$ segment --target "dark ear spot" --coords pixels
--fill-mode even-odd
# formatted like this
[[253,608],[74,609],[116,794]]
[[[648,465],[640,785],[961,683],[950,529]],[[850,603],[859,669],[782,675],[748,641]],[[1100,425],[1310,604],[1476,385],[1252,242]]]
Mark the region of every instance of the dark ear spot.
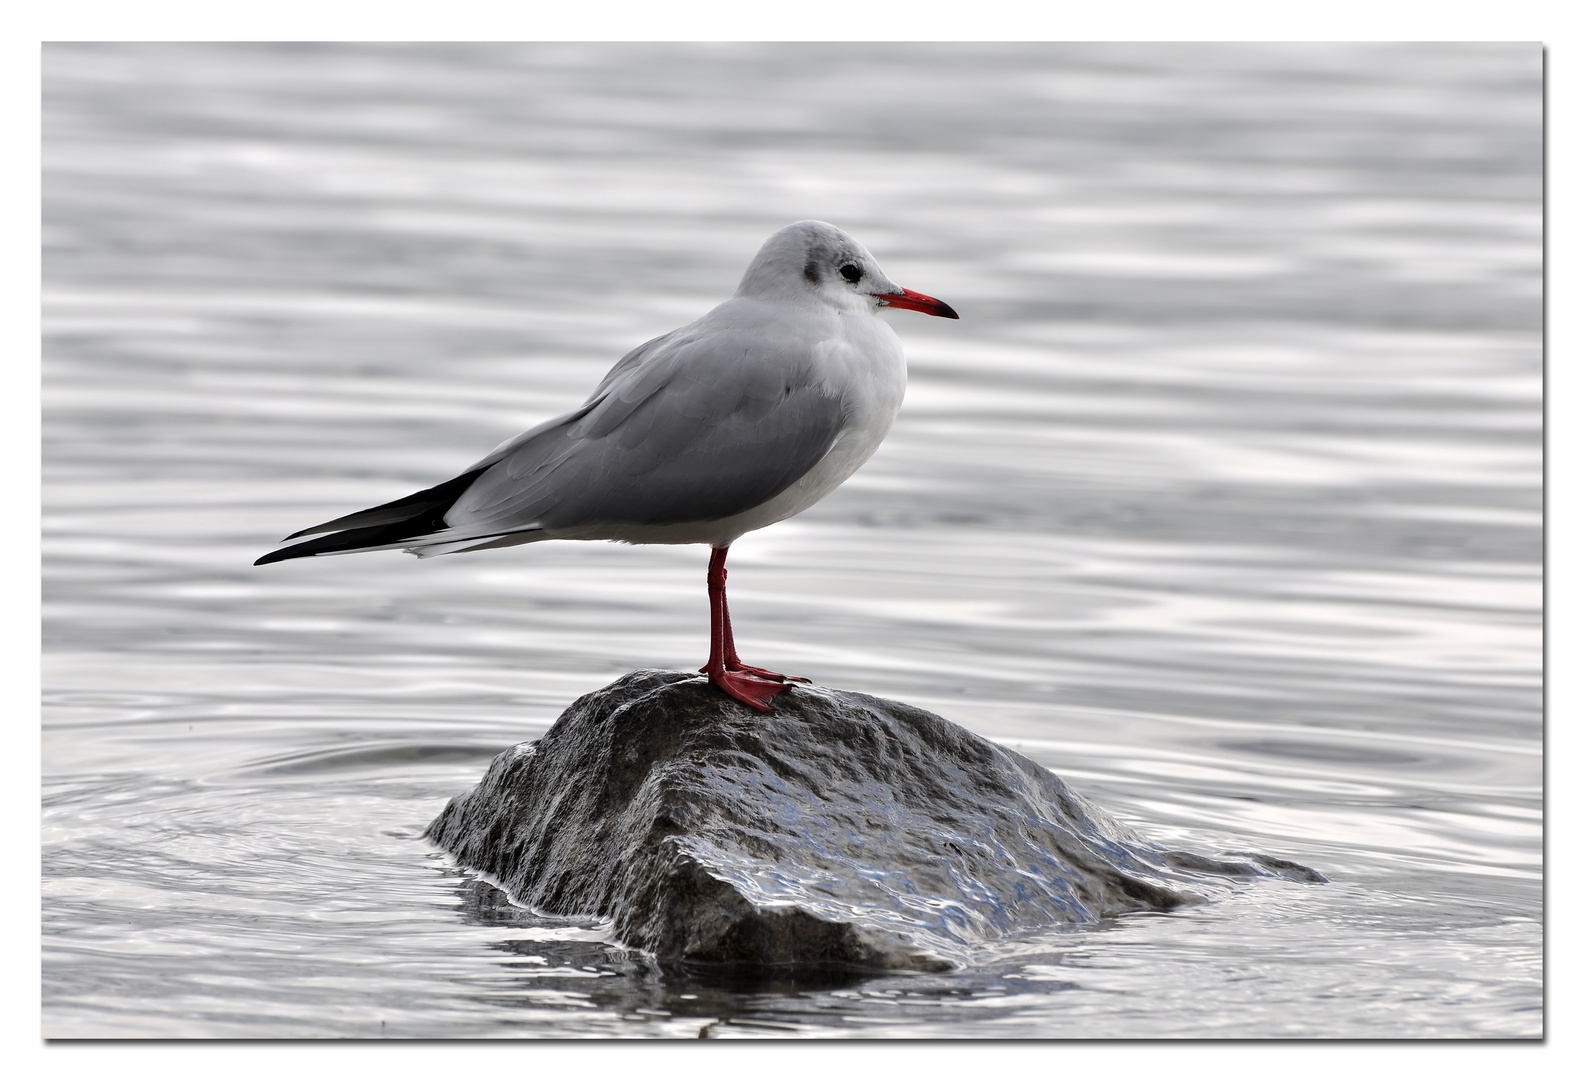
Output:
[[863,272],[859,267],[854,264],[849,263],[842,266],[839,272],[849,283],[855,283],[862,278]]
[[818,284],[820,280],[818,269],[818,260],[812,257],[805,263],[803,270],[804,277],[812,284]]

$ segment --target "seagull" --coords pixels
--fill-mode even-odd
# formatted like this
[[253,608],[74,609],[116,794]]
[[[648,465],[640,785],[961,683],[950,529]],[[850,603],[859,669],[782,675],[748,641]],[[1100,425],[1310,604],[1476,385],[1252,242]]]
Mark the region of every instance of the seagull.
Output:
[[890,428],[905,396],[906,368],[901,342],[879,312],[892,307],[957,320],[950,305],[893,283],[862,244],[831,224],[805,219],[774,232],[750,263],[734,295],[701,318],[631,350],[611,369],[584,403],[509,440],[450,480],[394,501],[326,521],[285,538],[317,537],[264,554],[254,565],[329,554],[398,549],[423,557],[558,539],[607,540],[638,544],[707,544],[712,549],[707,574],[711,619],[709,660],[700,671],[723,692],[753,709],[772,713],[771,698],[803,679],[744,664],[736,652],[725,592],[727,551],[736,538],[802,512],[833,491],[873,455]]

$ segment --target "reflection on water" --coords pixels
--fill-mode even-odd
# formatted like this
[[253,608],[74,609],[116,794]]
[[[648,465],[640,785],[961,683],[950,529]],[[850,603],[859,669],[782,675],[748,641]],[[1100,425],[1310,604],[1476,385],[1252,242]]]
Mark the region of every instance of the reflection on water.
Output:
[[[1535,47],[1209,48],[932,46],[50,47],[44,53],[44,1022],[47,1035],[1218,1035],[1534,1035],[1540,1033],[1540,54]],[[910,350],[909,398],[888,442],[857,477],[811,512],[734,545],[733,604],[745,651],[770,666],[924,706],[1031,756],[1154,839],[1198,850],[1269,850],[1325,871],[1324,888],[1264,883],[1202,908],[1021,940],[964,971],[815,987],[711,985],[620,950],[596,924],[527,914],[426,846],[421,828],[501,747],[538,735],[571,699],[637,667],[697,667],[706,648],[703,550],[553,543],[421,562],[393,553],[251,567],[287,531],[442,480],[517,430],[577,403],[623,351],[722,300],[765,235],[799,217],[831,219],[867,244],[895,279],[953,303],[961,322],[890,316]]]

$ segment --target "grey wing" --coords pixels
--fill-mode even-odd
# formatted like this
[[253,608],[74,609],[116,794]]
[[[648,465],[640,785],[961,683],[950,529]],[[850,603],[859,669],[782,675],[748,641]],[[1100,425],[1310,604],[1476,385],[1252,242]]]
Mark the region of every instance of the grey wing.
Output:
[[651,343],[655,350],[635,364],[625,357],[586,406],[508,443],[445,515],[448,527],[474,532],[527,527],[555,530],[612,524],[663,525],[723,519],[758,506],[792,485],[827,453],[841,431],[844,417],[840,398],[816,378],[807,357],[792,355],[764,356],[738,344],[741,338],[689,328]]

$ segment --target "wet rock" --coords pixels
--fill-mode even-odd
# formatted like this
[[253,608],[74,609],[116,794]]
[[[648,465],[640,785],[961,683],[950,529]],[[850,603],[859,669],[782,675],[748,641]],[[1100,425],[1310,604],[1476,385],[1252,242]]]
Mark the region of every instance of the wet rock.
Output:
[[543,738],[499,754],[476,789],[451,801],[425,834],[464,866],[490,876],[518,902],[544,912],[608,917],[621,941],[667,960],[731,967],[794,965],[813,969],[938,968],[967,959],[977,947],[1043,926],[1089,922],[1135,911],[1162,911],[1203,900],[1208,885],[1254,876],[1325,880],[1302,866],[1251,854],[1214,859],[1160,848],[1101,812],[1036,763],[919,708],[856,693],[801,686],[775,697],[775,714],[754,713],[687,672],[636,672],[573,703]]

